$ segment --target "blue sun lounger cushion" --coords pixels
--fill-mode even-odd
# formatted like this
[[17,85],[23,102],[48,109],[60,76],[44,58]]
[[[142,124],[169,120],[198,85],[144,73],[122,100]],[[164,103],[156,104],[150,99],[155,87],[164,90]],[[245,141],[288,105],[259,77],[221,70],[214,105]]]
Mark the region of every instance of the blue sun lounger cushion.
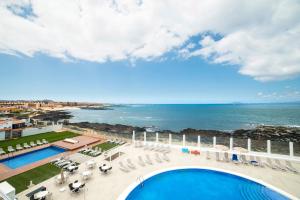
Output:
[[237,154],[233,154],[232,157],[232,161],[237,162],[239,162]]
[[182,148],[182,153],[190,153],[189,149],[187,148]]

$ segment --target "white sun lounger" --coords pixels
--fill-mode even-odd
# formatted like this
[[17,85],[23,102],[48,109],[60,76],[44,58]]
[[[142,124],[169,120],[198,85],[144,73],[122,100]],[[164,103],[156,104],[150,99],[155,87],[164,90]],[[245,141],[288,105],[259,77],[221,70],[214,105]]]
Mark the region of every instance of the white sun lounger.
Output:
[[147,164],[153,165],[153,164],[152,160],[151,160],[149,155],[147,153],[145,161]]
[[168,162],[170,161],[170,160],[166,153],[163,153],[162,155],[162,159]]
[[39,140],[36,141],[37,145],[43,145],[43,143]]
[[145,163],[141,156],[138,156],[138,164],[143,167],[145,166]]
[[26,143],[24,143],[23,146],[25,148],[31,148],[31,146]]
[[248,165],[249,163],[249,162],[244,154],[241,154],[240,157],[241,162],[244,164]]
[[48,144],[48,141],[46,139],[42,139],[42,143],[44,144]]
[[136,166],[132,163],[131,159],[128,158],[126,161],[127,161],[127,166],[132,169],[136,169]]
[[22,150],[24,148],[19,144],[17,144],[16,147],[17,150]]
[[31,140],[30,145],[31,147],[35,147],[37,145],[32,141]]
[[206,158],[207,160],[211,159],[210,154],[210,152],[208,151],[206,151]]
[[8,146],[7,149],[9,153],[10,151],[10,153],[15,151],[15,150],[12,146]]
[[230,161],[228,152],[225,152],[224,155],[223,161],[225,162],[229,162]]
[[286,171],[286,168],[282,165],[278,159],[275,159],[275,161],[276,167],[283,171]]
[[293,167],[290,161],[286,160],[285,162],[286,164],[286,168],[291,171],[295,173],[299,173],[299,171],[295,168]]
[[2,149],[4,148],[0,148],[0,155],[6,154],[6,152]]
[[123,171],[124,172],[129,172],[130,170],[126,167],[124,165],[122,161],[120,161],[119,164],[119,169]]
[[257,155],[256,160],[258,164],[258,166],[263,167],[265,167],[265,163],[263,162],[262,161],[260,157],[258,156]]
[[162,163],[162,162],[161,158],[160,158],[158,153],[155,153],[155,159],[158,163]]
[[144,150],[150,150],[150,145],[149,144],[145,144],[144,146]]
[[272,168],[273,169],[277,169],[277,166],[273,164],[270,158],[266,158],[266,159],[268,166]]
[[220,157],[220,153],[219,152],[215,152],[216,160],[217,161],[221,161]]

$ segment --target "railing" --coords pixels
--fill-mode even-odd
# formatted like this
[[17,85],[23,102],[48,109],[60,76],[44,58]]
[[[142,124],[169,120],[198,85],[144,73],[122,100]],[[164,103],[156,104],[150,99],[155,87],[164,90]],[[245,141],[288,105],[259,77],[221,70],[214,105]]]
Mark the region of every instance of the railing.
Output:
[[[132,142],[139,141],[146,143],[167,144],[174,147],[184,147],[204,149],[212,150],[216,149],[217,145],[220,146],[227,147],[229,151],[234,151],[235,148],[243,149],[249,153],[255,154],[256,153],[267,156],[274,155],[278,156],[282,156],[295,159],[300,160],[300,147],[298,142],[295,147],[293,142],[288,142],[265,140],[267,141],[257,140],[252,140],[248,138],[245,139],[229,137],[215,137],[205,136],[201,137],[200,135],[196,136],[189,136],[178,134],[168,134],[168,142],[165,142],[166,137],[165,133],[161,134],[163,139],[160,139],[160,133],[148,133],[144,132],[144,137],[142,138],[140,137],[136,138],[135,135],[136,134],[133,130],[132,137]],[[296,151],[293,150],[296,149]]]
[[140,187],[144,187],[144,178],[142,176],[138,176],[137,179],[137,180],[139,183]]
[[[192,148],[208,149],[213,150],[216,145],[222,145],[228,147],[232,151],[236,147],[241,147],[245,149],[249,152],[267,155],[281,155],[287,157],[298,159],[300,160],[300,144],[298,143],[277,141],[265,140],[253,140],[246,138],[245,139],[226,137],[202,136],[201,135],[195,136],[176,134],[157,133],[141,132],[125,133],[108,132],[92,131],[96,134],[103,135],[108,139],[120,139],[130,142],[140,141],[144,143],[157,143],[166,145],[170,145],[176,147],[180,147],[184,146]],[[82,133],[83,131],[87,131],[87,129],[83,129],[72,127],[72,129]]]

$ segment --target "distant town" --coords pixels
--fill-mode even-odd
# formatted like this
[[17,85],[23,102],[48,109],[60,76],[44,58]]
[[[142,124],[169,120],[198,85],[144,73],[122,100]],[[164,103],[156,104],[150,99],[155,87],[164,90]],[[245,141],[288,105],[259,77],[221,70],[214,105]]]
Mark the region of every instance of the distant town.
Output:
[[31,134],[35,131],[41,131],[41,129],[49,129],[51,126],[51,130],[57,126],[59,126],[68,121],[71,117],[68,112],[64,112],[64,110],[69,109],[75,108],[88,109],[105,109],[105,105],[97,103],[75,102],[57,102],[50,100],[33,101],[19,100],[0,100],[0,138],[5,139],[20,137],[23,135]]

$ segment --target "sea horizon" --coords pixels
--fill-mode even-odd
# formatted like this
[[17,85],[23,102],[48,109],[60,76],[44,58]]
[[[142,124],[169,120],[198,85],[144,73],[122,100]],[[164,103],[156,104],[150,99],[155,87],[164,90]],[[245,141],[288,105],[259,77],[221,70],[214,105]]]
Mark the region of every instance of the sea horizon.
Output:
[[184,129],[189,128],[205,130],[233,131],[239,129],[251,129],[261,125],[279,126],[296,127],[300,127],[300,108],[299,103],[263,103],[257,104],[252,103],[250,104],[112,104],[111,109],[105,110],[82,109],[68,110],[73,116],[70,120],[71,123],[80,122],[119,124],[142,127],[154,127],[160,130],[169,130],[177,132]]

